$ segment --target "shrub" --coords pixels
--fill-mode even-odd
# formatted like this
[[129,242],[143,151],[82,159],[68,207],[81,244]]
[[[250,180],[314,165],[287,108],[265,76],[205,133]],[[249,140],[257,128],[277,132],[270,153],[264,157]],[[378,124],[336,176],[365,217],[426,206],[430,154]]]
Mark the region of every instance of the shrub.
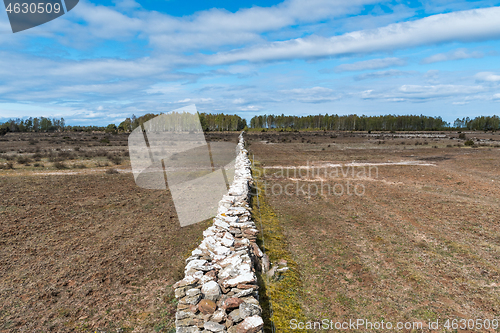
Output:
[[14,156],[12,156],[14,155],[4,154],[3,153],[2,158],[8,161],[10,161],[14,159]]
[[102,139],[101,138],[100,143],[104,143],[109,144],[110,142],[109,138],[106,138],[106,137]]
[[44,167],[44,165],[40,163],[34,163],[33,166],[36,167]]
[[465,141],[464,144],[466,146],[473,146],[474,144],[474,142],[473,141],[469,139],[470,140]]
[[17,161],[20,164],[24,164],[28,165],[31,161],[31,159],[29,157],[25,156],[18,156]]
[[464,139],[465,141],[466,137],[465,133],[460,133],[459,135],[459,139]]
[[57,161],[59,162],[55,162],[53,165],[56,169],[63,170],[61,169],[66,169],[68,168],[63,162]]
[[107,158],[116,165],[120,165],[122,161],[121,157],[120,157],[116,155],[113,155],[109,154],[108,153]]
[[86,165],[82,163],[76,163],[78,164],[74,164],[72,167],[75,169],[82,169],[86,168]]
[[98,162],[96,163],[96,167],[105,167],[109,166],[109,163],[105,162],[104,163]]
[[0,164],[0,169],[14,169],[13,163],[11,162],[6,162],[8,163]]

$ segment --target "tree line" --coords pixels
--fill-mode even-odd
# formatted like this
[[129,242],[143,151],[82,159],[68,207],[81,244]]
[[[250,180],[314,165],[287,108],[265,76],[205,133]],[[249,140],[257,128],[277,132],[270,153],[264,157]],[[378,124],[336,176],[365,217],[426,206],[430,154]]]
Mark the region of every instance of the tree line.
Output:
[[[193,115],[188,113],[169,113],[166,115],[175,115],[176,121],[184,121],[185,125],[184,128],[195,125],[193,121],[197,122],[199,118],[203,131],[240,131],[247,127],[247,123],[246,120],[237,115],[229,115],[221,113],[220,114],[198,113],[198,117],[193,117]],[[134,116],[127,118],[116,128],[119,131],[130,132],[159,115],[150,113],[139,117]]]
[[[422,131],[462,129],[473,130],[494,131],[500,129],[500,118],[496,116],[478,116],[472,119],[468,117],[458,118],[451,124],[438,117],[410,115],[384,115],[380,116],[336,115],[327,115],[288,116],[283,115],[264,115],[254,116],[250,122],[250,129],[276,129],[293,130],[316,129],[350,131]],[[113,123],[106,126],[72,126],[66,125],[64,118],[55,118],[39,117],[23,119],[18,118],[9,120],[0,124],[0,136],[10,132],[43,132],[66,131],[104,131],[110,133],[124,132],[128,133],[160,114],[149,113],[139,117],[133,115],[122,122],[117,126]],[[240,131],[247,128],[247,121],[238,115],[199,113],[197,117],[190,114],[178,114],[178,120],[192,127],[196,127],[198,118],[204,131]],[[172,125],[163,124],[167,127]]]
[[[4,135],[8,132],[44,132],[69,131],[82,132],[103,131],[108,133],[129,132],[158,116],[159,114],[148,113],[139,117],[133,115],[127,118],[118,125],[112,124],[105,126],[70,126],[65,124],[64,118],[57,119],[55,118],[51,119],[45,117],[21,119],[22,118],[10,119],[3,123],[0,123],[0,135]],[[240,131],[247,127],[246,120],[237,115],[200,113],[196,116],[188,113],[177,114],[177,120],[185,123],[183,128],[197,127],[198,119],[204,131]]]
[[49,132],[76,131],[80,132],[84,131],[88,132],[97,131],[103,131],[107,128],[100,126],[76,126],[66,125],[64,117],[59,119],[55,118],[51,119],[46,117],[37,117],[33,118],[31,117],[26,119],[17,118],[15,119],[10,119],[3,123],[0,123],[0,135],[4,135],[8,132]]
[[372,116],[344,115],[346,116],[332,115],[287,116],[283,114],[281,115],[264,115],[254,116],[250,122],[250,128],[257,129],[288,129],[292,130],[315,129],[350,131],[422,131],[445,130],[457,129],[480,130],[496,130],[500,129],[500,118],[497,116],[481,116],[471,119],[469,117],[461,119],[457,118],[452,126],[440,117],[435,117],[420,115],[392,115]]

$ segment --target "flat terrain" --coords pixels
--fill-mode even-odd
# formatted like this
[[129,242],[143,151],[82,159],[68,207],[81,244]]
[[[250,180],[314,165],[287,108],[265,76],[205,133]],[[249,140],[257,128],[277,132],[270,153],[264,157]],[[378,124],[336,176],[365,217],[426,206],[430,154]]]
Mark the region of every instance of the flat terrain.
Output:
[[[500,162],[499,135],[495,133],[466,133],[466,139],[472,139],[475,147],[465,147],[458,133],[419,133],[408,135],[401,133],[358,134],[319,132],[295,133],[248,133],[249,150],[265,170],[266,198],[277,214],[287,237],[290,251],[300,270],[303,288],[302,308],[308,320],[318,321],[326,318],[335,321],[363,319],[381,322],[422,322],[426,332],[428,320],[440,320],[440,332],[444,331],[445,319],[500,319]],[[490,331],[484,328],[467,331]]]
[[175,318],[175,299],[170,286],[183,276],[184,260],[198,244],[207,222],[180,228],[169,192],[156,190],[147,190],[137,187],[130,172],[125,135],[107,135],[100,133],[65,133],[43,134],[10,133],[0,139],[0,192],[0,332],[170,332]]
[[[424,322],[457,318],[500,319],[500,135],[496,133],[433,133],[249,132],[246,136],[250,151],[265,170],[262,178],[267,185],[266,198],[276,212],[287,239],[288,248],[300,272],[303,287],[301,305],[308,320],[330,319],[335,321],[360,318],[372,320]],[[175,302],[170,286],[183,275],[184,259],[198,244],[207,222],[180,228],[169,192],[141,189],[135,185],[128,158],[127,136],[98,133],[74,133],[28,134],[10,133],[0,139],[0,332],[169,332],[173,326]],[[236,141],[237,133],[210,133],[207,138],[213,141]],[[469,138],[475,146],[463,146]]]

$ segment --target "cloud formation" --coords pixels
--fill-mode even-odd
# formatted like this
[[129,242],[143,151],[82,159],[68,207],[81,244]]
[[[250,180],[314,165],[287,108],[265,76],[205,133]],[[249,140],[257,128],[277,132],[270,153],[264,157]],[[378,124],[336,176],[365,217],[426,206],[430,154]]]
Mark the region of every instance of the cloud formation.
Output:
[[475,77],[477,81],[490,82],[500,82],[500,74],[496,74],[492,72],[480,72],[475,75]]
[[422,63],[426,64],[439,62],[444,61],[457,60],[474,58],[478,59],[479,58],[484,58],[484,53],[476,51],[470,52],[466,49],[462,48],[445,53],[439,53],[426,58],[422,60]]
[[375,29],[356,31],[337,36],[327,38],[318,36],[313,36],[284,41],[268,43],[254,47],[240,49],[227,52],[222,52],[206,57],[206,63],[211,65],[231,63],[242,61],[257,62],[276,61],[281,60],[322,58],[330,56],[345,56],[353,54],[364,54],[376,52],[385,52],[405,48],[451,42],[468,42],[500,39],[500,7],[492,7],[451,13],[435,15],[414,21],[391,24],[385,27]]
[[334,69],[337,73],[341,72],[350,71],[361,71],[366,70],[381,69],[396,66],[403,66],[407,64],[407,61],[403,59],[397,58],[391,57],[393,58],[374,59],[362,61],[357,62],[349,64],[343,64],[338,66]]
[[[439,62],[462,59],[479,59],[493,49],[480,42],[500,39],[500,7],[473,9],[469,8],[491,6],[488,0],[458,4],[441,0],[415,8],[401,3],[382,3],[371,0],[287,0],[274,6],[245,8],[232,13],[223,9],[210,9],[179,17],[145,9],[133,0],[117,0],[108,6],[81,0],[79,6],[68,14],[34,30],[21,34],[0,34],[0,103],[27,103],[34,109],[53,110],[54,115],[67,114],[80,121],[113,120],[140,113],[168,111],[194,101],[202,112],[243,112],[248,115],[269,112],[285,113],[305,108],[304,103],[315,103],[314,110],[329,110],[346,101],[346,112],[353,112],[350,107],[356,103],[370,108],[381,101],[422,102],[449,100],[449,105],[459,105],[461,98],[468,98],[469,105],[474,98],[495,101],[500,74],[477,60],[473,69],[443,67]],[[422,64],[436,63],[436,72],[421,73]],[[13,108],[3,108],[0,104],[0,115],[19,116]],[[0,30],[9,28],[4,16],[0,15]],[[449,52],[446,43],[457,43],[459,48]],[[477,43],[473,52],[466,48],[469,42]],[[430,56],[421,61],[423,47]]]

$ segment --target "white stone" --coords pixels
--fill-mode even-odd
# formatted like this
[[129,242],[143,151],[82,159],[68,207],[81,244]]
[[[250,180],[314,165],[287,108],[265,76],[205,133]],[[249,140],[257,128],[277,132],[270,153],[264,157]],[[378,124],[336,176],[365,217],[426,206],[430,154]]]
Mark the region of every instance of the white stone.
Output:
[[210,281],[208,282],[203,284],[201,291],[203,293],[204,297],[205,298],[209,299],[215,302],[216,301],[218,300],[221,294],[221,291],[219,285],[214,281]]

